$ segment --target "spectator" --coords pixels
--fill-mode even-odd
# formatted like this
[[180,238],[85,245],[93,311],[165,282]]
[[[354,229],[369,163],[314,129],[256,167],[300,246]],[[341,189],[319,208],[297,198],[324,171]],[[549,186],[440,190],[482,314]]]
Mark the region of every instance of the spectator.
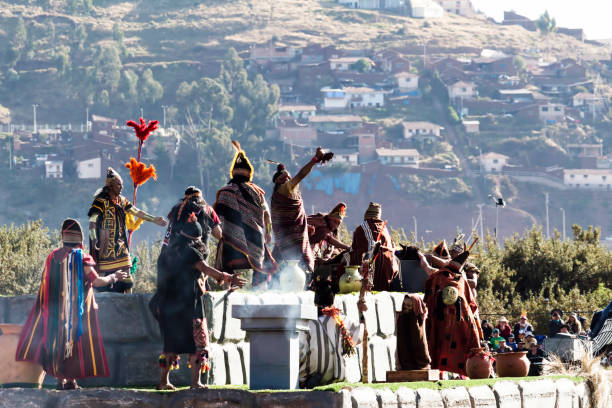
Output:
[[507,339],[512,332],[512,330],[508,323],[508,321],[505,317],[501,316],[503,317],[499,318],[498,323],[496,327],[500,330],[500,335],[506,339]]
[[531,363],[528,375],[531,376],[538,376],[542,374],[542,365],[545,354],[542,349],[538,347],[537,341],[534,340],[530,345],[529,350],[527,353],[527,357]]
[[513,351],[518,351],[518,345],[515,340],[515,338],[513,334],[510,334],[510,335],[507,340],[507,346],[513,349],[511,350]]
[[569,325],[567,324],[563,324],[560,328],[559,334],[571,334],[569,330]]
[[491,326],[488,322],[487,320],[482,320],[482,329],[485,341],[489,341],[491,338],[493,328]]
[[569,316],[568,321],[565,323],[568,325],[569,329],[569,333],[577,335],[582,331],[582,326],[580,321],[576,313],[571,313]]
[[499,353],[504,353],[511,352],[515,351],[511,347],[506,344],[506,340],[503,339],[499,340],[497,350],[495,350]]
[[516,339],[520,338],[519,337],[519,334],[522,330],[522,332],[526,332],[528,331],[533,332],[533,328],[532,326],[528,321],[527,317],[525,313],[523,313],[520,317],[519,321],[515,324],[513,329],[513,333]]
[[516,335],[515,337],[515,341],[518,343],[525,342],[526,338],[526,332],[521,330],[520,330],[517,337]]
[[559,309],[553,309],[551,312],[551,318],[548,323],[549,329],[549,336],[553,336],[559,333],[561,329],[561,327],[564,323],[562,319],[561,320],[562,315],[562,311]]
[[504,338],[500,336],[500,332],[498,328],[494,328],[492,331],[492,335],[490,341],[493,351],[497,350],[499,341],[504,340],[505,342]]
[[525,341],[521,341],[518,343],[518,347],[517,351],[527,351],[530,349]]

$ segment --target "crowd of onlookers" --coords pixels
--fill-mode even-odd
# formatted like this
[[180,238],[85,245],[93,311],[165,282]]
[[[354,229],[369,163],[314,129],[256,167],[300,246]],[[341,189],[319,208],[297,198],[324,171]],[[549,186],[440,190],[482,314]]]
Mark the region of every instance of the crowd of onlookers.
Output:
[[[482,319],[482,328],[485,340],[490,350],[497,353],[523,351],[527,351],[527,357],[531,362],[530,375],[539,375],[539,368],[546,354],[538,340],[546,336],[535,336],[533,327],[529,322],[526,314],[522,314],[512,328],[509,323],[508,319],[502,316],[497,320],[497,324],[494,326],[486,320]],[[586,333],[582,327],[584,319],[579,317],[576,313],[570,313],[566,321],[562,320],[563,312],[558,309],[551,310],[551,317],[548,323],[549,331],[548,335],[553,336],[560,334],[574,335],[586,338]]]

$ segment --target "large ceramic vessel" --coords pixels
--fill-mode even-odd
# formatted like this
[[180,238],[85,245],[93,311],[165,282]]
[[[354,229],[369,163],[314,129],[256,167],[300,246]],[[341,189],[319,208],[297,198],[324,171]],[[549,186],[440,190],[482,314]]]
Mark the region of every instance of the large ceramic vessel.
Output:
[[339,285],[340,293],[344,294],[345,293],[357,292],[360,291],[362,285],[361,281],[362,277],[359,271],[359,266],[345,266],[345,273],[341,277],[339,281]]
[[467,374],[470,379],[482,379],[489,378],[491,371],[491,356],[484,349],[480,348],[472,349],[472,355],[467,359],[466,364],[466,370]]
[[284,291],[293,292],[303,291],[305,289],[306,277],[304,271],[300,268],[298,260],[288,260],[282,265],[279,278],[280,284],[280,289]]
[[19,362],[15,361],[15,355],[20,335],[24,325],[0,323],[0,349],[4,357],[0,361],[0,387],[18,386],[23,387],[33,387],[40,388],[44,379],[45,374],[41,366],[37,364],[28,362]]
[[529,372],[530,362],[526,356],[527,351],[522,351],[516,352],[499,353],[495,355],[496,363],[496,372],[499,377],[522,377],[527,376],[528,372]]

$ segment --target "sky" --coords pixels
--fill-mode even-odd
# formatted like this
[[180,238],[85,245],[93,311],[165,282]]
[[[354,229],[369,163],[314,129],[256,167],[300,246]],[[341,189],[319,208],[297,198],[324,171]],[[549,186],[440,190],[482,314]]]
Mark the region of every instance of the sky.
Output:
[[578,1],[572,0],[472,0],[473,7],[498,21],[503,20],[503,11],[513,10],[517,13],[536,20],[546,9],[552,17],[556,18],[557,26],[571,28],[583,28],[588,39],[612,39],[612,25],[609,20],[612,13],[612,0],[582,0]]

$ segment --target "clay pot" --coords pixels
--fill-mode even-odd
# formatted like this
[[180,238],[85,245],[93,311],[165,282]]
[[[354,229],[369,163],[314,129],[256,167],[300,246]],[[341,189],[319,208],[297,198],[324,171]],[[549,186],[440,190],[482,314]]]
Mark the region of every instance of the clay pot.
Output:
[[359,266],[347,266],[344,273],[341,277],[339,281],[339,285],[340,293],[344,294],[345,293],[357,292],[360,291],[362,285],[361,281],[362,277],[359,271]]
[[15,355],[20,335],[24,325],[0,323],[0,348],[4,356],[0,361],[0,387],[8,387],[12,386],[40,388],[45,376],[42,366],[29,362],[19,362],[15,361]]
[[466,370],[467,376],[471,379],[482,379],[489,378],[491,371],[491,359],[490,355],[480,354],[484,353],[484,349],[477,348],[472,350],[475,354],[467,359],[466,364]]
[[293,292],[297,292],[304,291],[306,279],[306,276],[303,270],[300,268],[298,260],[287,260],[281,268],[280,273],[279,279],[280,283],[280,288],[282,291]]
[[530,362],[526,356],[527,351],[522,351],[516,352],[499,353],[495,355],[496,363],[496,370],[498,377],[522,377],[527,376],[528,372],[529,372]]

